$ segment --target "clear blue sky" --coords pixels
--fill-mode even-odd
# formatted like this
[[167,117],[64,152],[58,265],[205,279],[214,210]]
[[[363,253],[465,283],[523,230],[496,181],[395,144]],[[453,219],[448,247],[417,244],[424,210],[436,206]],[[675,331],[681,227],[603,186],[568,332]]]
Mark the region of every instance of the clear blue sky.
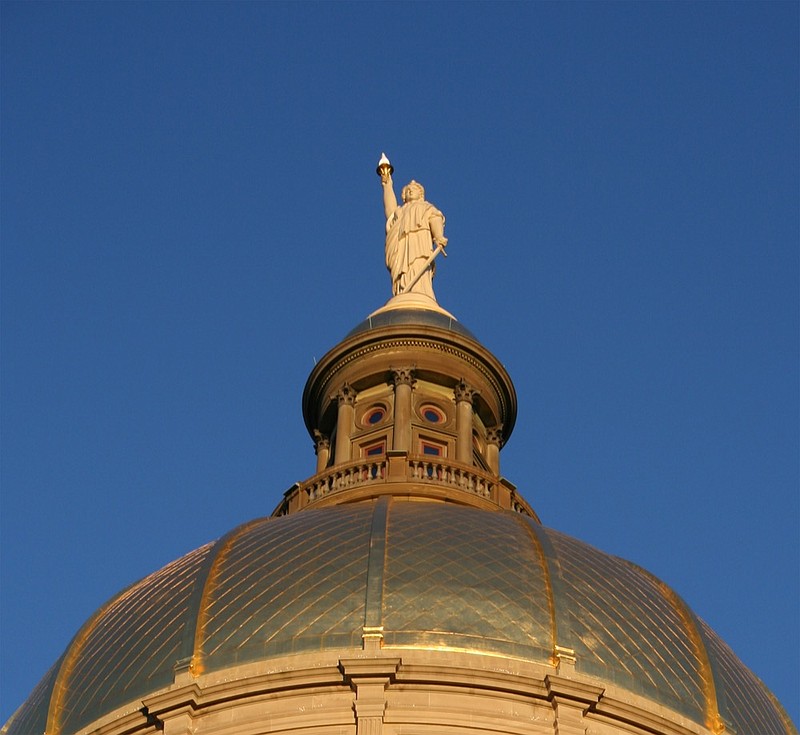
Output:
[[776,693],[797,723],[800,718],[798,415],[798,3],[285,4],[2,2],[2,557],[0,721],[6,721],[92,611],[121,588],[246,520],[270,513],[290,484],[314,473],[314,453],[300,416],[301,391],[315,360],[387,297],[381,193],[374,165],[384,149],[395,163],[398,184],[415,177],[447,217],[450,255],[437,272],[436,295],[504,362],[517,386],[520,409],[515,432],[502,454],[502,472],[520,487],[546,524],[645,566],[672,586]]

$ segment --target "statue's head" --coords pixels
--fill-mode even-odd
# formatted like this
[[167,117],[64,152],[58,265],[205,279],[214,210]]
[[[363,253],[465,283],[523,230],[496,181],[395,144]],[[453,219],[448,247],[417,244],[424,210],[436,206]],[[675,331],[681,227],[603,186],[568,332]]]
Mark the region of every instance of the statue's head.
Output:
[[424,199],[424,186],[413,180],[402,189],[402,200],[405,202]]

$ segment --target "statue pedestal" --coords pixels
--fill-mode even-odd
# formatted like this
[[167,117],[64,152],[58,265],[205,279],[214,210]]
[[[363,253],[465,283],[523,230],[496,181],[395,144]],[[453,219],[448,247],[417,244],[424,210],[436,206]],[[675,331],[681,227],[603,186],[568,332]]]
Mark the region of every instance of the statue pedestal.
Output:
[[369,315],[370,317],[383,312],[398,309],[424,309],[438,312],[447,316],[457,321],[456,317],[439,305],[436,300],[424,294],[418,293],[411,292],[399,294],[393,297],[383,306]]

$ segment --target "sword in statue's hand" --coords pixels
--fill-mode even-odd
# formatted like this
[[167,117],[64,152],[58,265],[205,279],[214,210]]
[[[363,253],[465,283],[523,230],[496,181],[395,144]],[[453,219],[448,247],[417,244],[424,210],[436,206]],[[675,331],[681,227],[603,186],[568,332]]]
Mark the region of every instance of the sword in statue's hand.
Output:
[[431,268],[436,258],[441,254],[447,257],[444,244],[439,243],[429,259],[426,265],[400,293],[410,292],[411,290],[425,273],[427,271]]

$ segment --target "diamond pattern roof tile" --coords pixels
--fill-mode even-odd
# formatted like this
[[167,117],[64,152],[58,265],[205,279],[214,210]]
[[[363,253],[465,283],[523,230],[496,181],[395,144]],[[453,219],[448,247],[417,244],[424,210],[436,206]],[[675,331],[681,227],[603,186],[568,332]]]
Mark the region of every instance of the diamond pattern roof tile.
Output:
[[609,677],[627,688],[668,704],[696,721],[703,721],[705,716],[705,692],[700,663],[679,613],[662,594],[658,581],[635,565],[604,553],[559,532],[547,530],[559,561],[558,567],[566,597],[556,601],[569,612],[570,625],[568,646],[577,652],[577,669],[596,676]]
[[390,511],[387,538],[387,556],[384,585],[384,638],[387,645],[414,645],[441,641],[440,645],[495,651],[516,655],[548,659],[550,651],[550,630],[545,579],[529,538],[513,518],[501,513],[488,513],[470,508],[434,506],[412,503],[394,503]]
[[575,650],[577,671],[607,680],[677,710],[701,725],[713,721],[718,709],[729,731],[737,735],[774,735],[797,732],[767,690],[718,638],[665,585],[642,569],[512,512],[487,511],[450,504],[411,502],[385,498],[376,502],[342,505],[253,521],[170,564],[114,597],[84,626],[61,659],[3,730],[4,735],[27,735],[47,729],[49,735],[70,735],[121,706],[140,707],[142,697],[172,683],[176,663],[192,654],[194,675],[279,655],[335,648],[361,649],[363,626],[384,626],[384,647],[446,648],[517,657],[550,665],[556,644]]

